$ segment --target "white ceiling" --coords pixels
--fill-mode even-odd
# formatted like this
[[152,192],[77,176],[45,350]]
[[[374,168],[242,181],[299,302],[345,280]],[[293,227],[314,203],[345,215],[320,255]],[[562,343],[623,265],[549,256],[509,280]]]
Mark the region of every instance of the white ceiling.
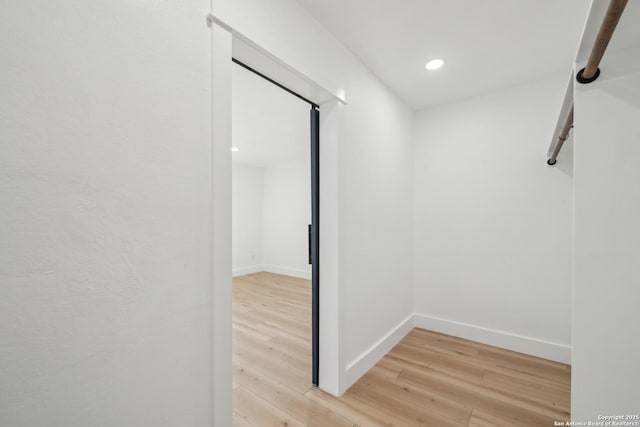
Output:
[[310,105],[234,63],[232,79],[232,145],[240,150],[232,153],[233,162],[261,167],[265,167],[282,162],[309,157],[310,153]]
[[[590,0],[296,0],[370,68],[386,84],[414,108],[428,107],[537,79],[555,72],[568,72],[572,67],[589,6]],[[445,60],[444,67],[434,72],[427,72],[424,67],[427,61],[439,57]]]

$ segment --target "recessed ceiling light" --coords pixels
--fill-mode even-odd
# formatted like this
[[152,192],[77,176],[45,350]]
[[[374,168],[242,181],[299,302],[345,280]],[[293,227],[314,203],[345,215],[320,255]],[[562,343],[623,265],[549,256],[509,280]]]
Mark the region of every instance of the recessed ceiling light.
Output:
[[237,147],[231,147],[231,151],[234,152],[238,152],[239,150],[239,148]]
[[426,64],[426,69],[430,71],[436,70],[442,67],[444,63],[445,62],[441,59],[433,59]]

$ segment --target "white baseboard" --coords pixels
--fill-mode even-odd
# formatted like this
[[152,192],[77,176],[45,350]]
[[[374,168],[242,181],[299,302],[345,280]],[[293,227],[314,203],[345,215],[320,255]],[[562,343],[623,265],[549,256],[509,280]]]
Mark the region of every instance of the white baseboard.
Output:
[[253,265],[255,266],[250,266],[238,268],[233,270],[232,273],[232,277],[236,277],[245,275],[250,274],[256,273],[261,271],[265,271],[263,265]]
[[401,322],[384,336],[375,344],[359,356],[346,366],[345,373],[341,386],[340,392],[343,393],[380,360],[399,342],[414,328],[414,315],[412,314]]
[[306,270],[274,265],[262,265],[262,271],[263,271],[295,277],[304,279],[311,280],[311,270]]
[[415,314],[415,326],[421,328],[482,343],[563,363],[571,364],[571,346],[551,342],[492,329],[422,314]]

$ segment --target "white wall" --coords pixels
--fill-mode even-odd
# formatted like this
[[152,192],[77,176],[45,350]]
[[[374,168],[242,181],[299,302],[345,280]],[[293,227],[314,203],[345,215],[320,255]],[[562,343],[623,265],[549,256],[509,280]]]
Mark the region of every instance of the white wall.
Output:
[[211,426],[211,151],[210,32],[204,23],[209,1],[161,2],[90,2],[74,0],[4,2],[0,22],[0,236],[0,426]]
[[311,182],[310,161],[309,157],[298,160],[272,165],[264,169],[264,270],[276,273],[311,279],[311,267],[308,263],[308,226],[311,222]]
[[273,164],[264,168],[233,163],[233,200],[232,204],[233,242],[233,275],[238,276],[261,271],[265,271],[297,277],[311,280],[311,267],[308,263],[308,242],[307,225],[311,222],[310,167],[310,158],[302,159]]
[[575,263],[572,386],[572,419],[576,421],[596,421],[598,415],[638,415],[640,396],[637,380],[640,376],[640,352],[638,312],[640,301],[640,228],[637,221],[640,216],[640,193],[637,186],[640,180],[640,62],[640,46],[615,53],[607,53],[600,78],[589,85],[575,84]]
[[[322,344],[320,376],[320,387],[335,394],[341,393],[393,345],[407,329],[407,319],[412,313],[411,253],[412,249],[412,146],[413,112],[373,75],[341,44],[293,0],[212,0],[212,11],[216,18],[275,58],[335,95],[345,94],[348,104],[331,110],[332,117],[321,129],[321,181],[325,170],[337,172],[338,185],[321,186],[322,210],[338,220],[327,223],[333,228],[321,225],[321,253],[338,254],[321,259],[321,294],[333,296],[332,305],[321,305],[320,331]],[[329,144],[325,145],[325,135],[330,135]],[[334,334],[337,322],[340,333]]]
[[234,163],[232,169],[232,223],[233,275],[237,276],[252,273],[263,270],[263,259],[264,209],[263,205],[264,197],[264,168]]
[[547,167],[544,157],[561,103],[566,76],[562,74],[555,77],[428,110],[419,111],[416,118],[414,262],[415,303],[417,325],[569,363],[571,340],[572,177],[561,169]]
[[355,76],[349,95],[350,103],[340,111],[344,114],[339,143],[339,187],[338,198],[339,220],[339,265],[341,294],[341,337],[346,373],[344,381],[345,386],[351,385],[411,329],[410,316],[413,311],[412,302],[413,286],[411,281],[413,216],[413,112],[375,78],[363,69],[356,68],[353,72]]

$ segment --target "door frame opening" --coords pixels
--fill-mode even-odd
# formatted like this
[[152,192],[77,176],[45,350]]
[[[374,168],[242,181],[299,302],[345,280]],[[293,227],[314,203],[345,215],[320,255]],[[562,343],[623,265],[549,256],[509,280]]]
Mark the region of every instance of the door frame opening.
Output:
[[319,263],[320,249],[320,186],[320,116],[319,105],[271,78],[236,58],[232,56],[232,63],[242,67],[292,95],[310,104],[310,131],[311,175],[311,223],[309,237],[310,263],[312,267],[312,296],[311,307],[312,317],[311,321],[312,327],[312,382],[314,386],[319,386],[319,359],[320,351],[319,346],[320,308],[319,304],[320,298],[320,267]]

